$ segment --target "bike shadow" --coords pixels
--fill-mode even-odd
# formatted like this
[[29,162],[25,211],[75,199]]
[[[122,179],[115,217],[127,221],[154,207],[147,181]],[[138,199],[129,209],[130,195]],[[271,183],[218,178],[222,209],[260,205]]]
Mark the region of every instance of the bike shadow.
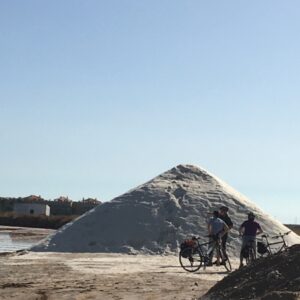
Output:
[[202,270],[203,271],[198,271],[194,273],[197,274],[207,274],[205,275],[213,274],[211,275],[218,274],[229,274],[232,272],[224,271],[211,271],[207,272]]
[[[207,274],[205,275],[213,274],[211,275],[218,274],[228,274],[231,272],[220,270],[221,271],[213,270],[201,270],[194,272],[188,272],[182,269],[182,267],[181,266],[173,265],[167,265],[163,266],[157,266],[161,269],[172,269],[183,270],[179,272],[177,273],[187,273],[202,274]],[[234,271],[233,269],[232,271]]]
[[175,268],[182,269],[182,267],[177,265],[166,265],[164,266],[157,266],[160,268]]

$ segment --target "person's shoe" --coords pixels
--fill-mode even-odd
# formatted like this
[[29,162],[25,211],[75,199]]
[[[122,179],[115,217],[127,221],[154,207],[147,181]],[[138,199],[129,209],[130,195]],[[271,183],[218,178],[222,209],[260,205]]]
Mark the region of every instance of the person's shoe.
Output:
[[242,262],[239,266],[239,270],[240,269],[244,266]]

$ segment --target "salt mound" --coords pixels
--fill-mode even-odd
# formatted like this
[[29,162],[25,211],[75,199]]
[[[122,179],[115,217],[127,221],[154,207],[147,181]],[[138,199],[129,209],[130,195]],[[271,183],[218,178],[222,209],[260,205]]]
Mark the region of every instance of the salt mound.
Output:
[[[206,235],[208,213],[224,205],[229,207],[229,211],[235,227],[231,232],[229,243],[229,254],[237,256],[241,241],[238,235],[237,229],[246,218],[247,211],[253,211],[265,231],[271,235],[290,230],[262,211],[252,202],[216,177],[201,168],[190,165],[179,165],[144,184],[108,202],[103,203],[74,221],[67,224],[46,240],[31,249],[34,251],[73,252],[110,252],[133,253],[147,253],[151,254],[177,252],[181,241],[190,235]],[[300,237],[293,233],[288,236],[288,244],[300,243]]]

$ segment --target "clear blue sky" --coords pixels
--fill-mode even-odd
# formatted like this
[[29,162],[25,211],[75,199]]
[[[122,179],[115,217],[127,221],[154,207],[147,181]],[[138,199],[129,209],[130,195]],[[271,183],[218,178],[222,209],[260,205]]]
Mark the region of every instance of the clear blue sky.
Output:
[[255,202],[261,207],[284,222],[300,222],[299,182],[300,154],[300,38],[300,1],[160,1],[74,1],[31,1],[2,0],[0,4],[0,192],[0,196],[22,196],[36,194],[52,199],[64,194],[77,201],[85,196],[108,200],[142,183],[180,163],[196,164],[215,174]]

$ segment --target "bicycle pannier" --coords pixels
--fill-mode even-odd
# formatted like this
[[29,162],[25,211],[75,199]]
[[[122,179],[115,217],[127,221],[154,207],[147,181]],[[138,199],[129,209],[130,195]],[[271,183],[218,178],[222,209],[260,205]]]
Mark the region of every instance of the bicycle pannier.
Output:
[[[182,257],[187,258],[190,256],[191,256],[193,249],[196,245],[195,241],[193,240],[185,240],[185,241],[181,243],[180,247],[182,255]],[[184,251],[185,250],[187,251]]]
[[264,254],[268,252],[267,246],[262,242],[257,242],[257,250],[259,254]]

